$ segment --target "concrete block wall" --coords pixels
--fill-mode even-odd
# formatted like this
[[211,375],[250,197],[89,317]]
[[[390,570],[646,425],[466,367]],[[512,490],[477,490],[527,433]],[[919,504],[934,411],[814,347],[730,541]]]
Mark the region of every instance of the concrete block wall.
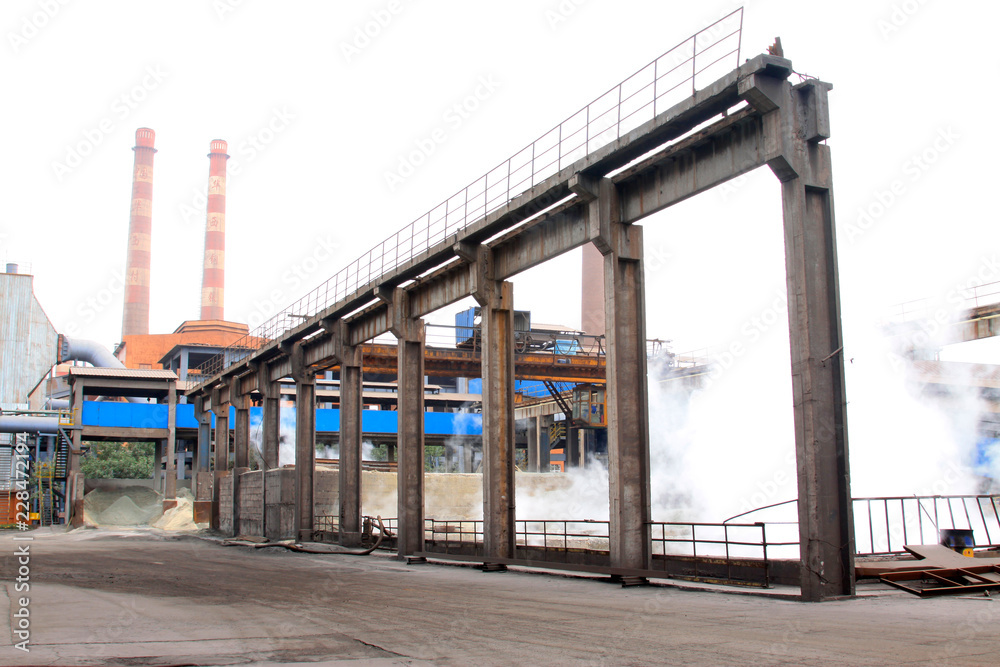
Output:
[[[252,472],[241,474],[239,486],[239,533],[264,536],[272,540],[295,538],[295,468],[288,467],[264,472]],[[433,520],[482,519],[482,474],[425,474],[425,516]],[[545,494],[568,491],[573,481],[566,475],[519,472],[516,476],[517,502],[530,515],[547,513],[543,509],[552,499]],[[369,516],[396,517],[396,472],[363,471],[362,476],[362,513]],[[317,468],[314,484],[314,516],[330,515],[337,517],[339,513],[339,486],[337,469]],[[224,502],[220,508],[224,532],[232,529],[232,478],[222,479],[222,499],[231,499],[227,510]]]
[[234,510],[233,477],[228,475],[219,479],[220,489],[219,513],[220,525],[220,531],[226,535],[232,535]]
[[238,515],[239,519],[236,533],[240,535],[259,536],[264,536],[264,473],[260,471],[246,472],[239,476],[238,495],[239,510]]
[[290,468],[268,470],[264,475],[264,536],[271,540],[291,539],[295,537],[295,478],[294,469]]

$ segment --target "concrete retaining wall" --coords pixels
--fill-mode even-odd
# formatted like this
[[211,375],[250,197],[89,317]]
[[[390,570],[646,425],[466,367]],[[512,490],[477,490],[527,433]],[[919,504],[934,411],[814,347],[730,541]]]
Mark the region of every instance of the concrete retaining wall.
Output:
[[219,504],[219,516],[220,530],[223,534],[232,536],[233,532],[233,501],[234,497],[233,492],[233,476],[227,475],[219,480],[220,489],[219,494],[220,499]]
[[237,534],[241,535],[258,536],[264,536],[264,473],[259,471],[245,473],[239,476],[238,485],[238,501],[239,505]]
[[295,537],[295,526],[294,522],[295,506],[295,480],[294,469],[288,468],[268,470],[264,476],[265,495],[264,493],[264,536],[271,540],[291,539]]
[[[294,538],[295,472],[292,466],[260,473],[246,473],[240,477],[240,533],[264,536],[273,540]],[[461,474],[427,473],[425,477],[425,518],[443,520],[482,519],[482,474]],[[362,471],[362,515],[396,518],[396,472]],[[566,491],[573,481],[565,475],[545,473],[518,473],[516,479],[518,502],[527,508],[539,503],[532,503],[551,492]],[[322,466],[317,468],[314,480],[314,511],[316,516],[339,516],[339,481],[337,469]],[[243,483],[252,474],[263,478],[263,501],[255,490],[244,493]],[[263,526],[256,525],[257,511],[255,503],[263,503]],[[224,497],[232,497],[231,488]]]

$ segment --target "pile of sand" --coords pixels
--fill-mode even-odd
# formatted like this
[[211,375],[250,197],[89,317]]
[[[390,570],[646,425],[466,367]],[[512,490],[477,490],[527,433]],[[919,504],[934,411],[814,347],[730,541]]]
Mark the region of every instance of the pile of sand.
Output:
[[91,527],[136,526],[145,525],[168,531],[194,531],[208,528],[208,524],[196,524],[193,519],[193,496],[190,490],[182,487],[177,492],[177,506],[164,512],[162,496],[148,487],[140,486],[129,486],[116,489],[96,489],[87,494],[84,499],[84,524]]
[[160,495],[147,487],[139,486],[129,486],[116,489],[95,489],[84,496],[84,517],[85,525],[98,527],[111,526],[128,526],[145,525],[160,518],[162,511],[162,499]]
[[151,523],[152,527],[168,531],[192,531],[209,528],[207,523],[198,524],[193,521],[193,496],[189,489],[181,488],[177,494],[177,506],[163,513],[157,520]]

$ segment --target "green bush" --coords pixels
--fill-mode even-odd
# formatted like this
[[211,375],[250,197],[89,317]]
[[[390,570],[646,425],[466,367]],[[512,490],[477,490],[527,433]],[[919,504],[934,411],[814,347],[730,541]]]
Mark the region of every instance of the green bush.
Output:
[[152,477],[153,468],[154,446],[153,442],[89,442],[89,452],[81,459],[81,469],[86,478],[95,479],[148,479]]

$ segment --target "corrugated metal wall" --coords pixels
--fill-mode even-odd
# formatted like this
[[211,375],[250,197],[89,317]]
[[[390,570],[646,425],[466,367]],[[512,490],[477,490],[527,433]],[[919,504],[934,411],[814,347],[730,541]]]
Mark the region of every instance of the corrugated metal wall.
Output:
[[0,273],[0,407],[7,409],[27,409],[27,394],[51,368],[57,357],[57,333],[33,293],[33,276]]

